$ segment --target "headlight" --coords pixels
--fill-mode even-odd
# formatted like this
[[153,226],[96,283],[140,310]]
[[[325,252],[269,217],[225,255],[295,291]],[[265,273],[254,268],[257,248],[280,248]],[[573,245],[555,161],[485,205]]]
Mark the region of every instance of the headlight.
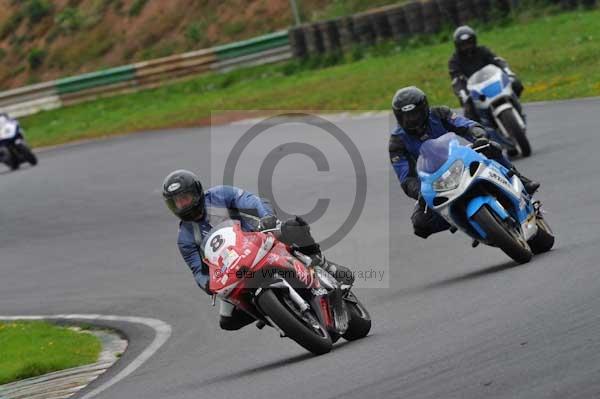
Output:
[[464,169],[464,163],[460,160],[456,160],[447,171],[443,173],[441,177],[436,180],[433,184],[433,189],[438,192],[451,190],[456,188],[460,183],[461,179]]

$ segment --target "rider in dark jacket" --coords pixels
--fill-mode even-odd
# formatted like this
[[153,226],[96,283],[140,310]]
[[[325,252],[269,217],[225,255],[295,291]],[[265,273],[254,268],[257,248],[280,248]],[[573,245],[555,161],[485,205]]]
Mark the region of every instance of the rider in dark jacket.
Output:
[[508,75],[511,81],[514,92],[519,98],[523,90],[523,86],[521,82],[511,70],[505,60],[497,56],[489,49],[483,46],[477,46],[477,39],[475,31],[468,26],[460,26],[455,31],[453,35],[455,50],[448,63],[450,76],[452,80],[452,86],[455,93],[463,107],[465,117],[472,120],[479,121],[479,117],[473,103],[469,98],[466,88],[468,78],[483,67],[489,64],[493,64],[504,70]]
[[[196,283],[210,295],[208,267],[202,260],[202,252],[201,243],[212,228],[214,223],[227,219],[239,219],[244,231],[271,229],[278,225],[278,221],[268,201],[240,188],[229,186],[217,186],[204,191],[201,182],[194,173],[184,170],[175,170],[164,179],[162,192],[163,197],[170,210],[181,220],[177,242],[181,255],[193,273]],[[314,241],[307,223],[300,216],[281,223],[281,240],[289,245],[295,245],[299,251],[313,259],[313,265],[317,265],[332,274],[340,283],[352,285],[354,277],[350,269],[327,260],[323,257],[318,243]],[[220,315],[220,327],[226,330],[236,330],[254,321],[253,317],[236,308],[231,304],[221,300]]]
[[453,132],[474,143],[473,147],[485,147],[480,152],[511,170],[521,179],[527,192],[533,194],[539,187],[539,183],[530,180],[520,174],[508,160],[504,157],[500,146],[487,138],[485,129],[476,122],[458,115],[449,108],[444,106],[430,108],[425,93],[416,87],[412,86],[398,90],[392,101],[392,108],[398,124],[390,139],[389,146],[390,160],[404,192],[411,198],[419,200],[411,217],[415,234],[425,239],[432,234],[445,230],[450,227],[442,217],[431,211],[426,212],[424,202],[420,197],[420,188],[421,184],[416,171],[416,163],[422,143],[429,139],[435,139],[449,132]]

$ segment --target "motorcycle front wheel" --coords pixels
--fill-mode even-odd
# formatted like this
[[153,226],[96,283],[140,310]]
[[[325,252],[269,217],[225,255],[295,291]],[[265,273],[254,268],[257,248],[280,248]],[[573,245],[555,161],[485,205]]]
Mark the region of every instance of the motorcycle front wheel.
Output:
[[521,128],[514,114],[515,110],[511,108],[501,112],[498,116],[499,119],[508,133],[516,140],[521,152],[524,157],[530,157],[532,150],[529,141],[526,135],[525,129]]
[[332,341],[329,334],[314,315],[310,314],[310,310],[304,312],[309,314],[301,315],[299,310],[295,307],[290,299],[285,297],[288,293],[282,290],[275,293],[273,289],[267,289],[261,293],[257,300],[257,303],[261,310],[290,338],[309,351],[316,355],[328,353],[332,348]]
[[38,161],[36,156],[29,147],[23,144],[18,145],[18,150],[25,161],[26,161],[31,165],[33,166],[37,165]]
[[520,264],[526,263],[530,261],[533,255],[532,251],[527,242],[521,237],[520,232],[515,231],[509,226],[497,217],[495,213],[486,206],[482,206],[475,214],[473,218],[487,234],[487,239],[492,243],[498,247],[511,258]]

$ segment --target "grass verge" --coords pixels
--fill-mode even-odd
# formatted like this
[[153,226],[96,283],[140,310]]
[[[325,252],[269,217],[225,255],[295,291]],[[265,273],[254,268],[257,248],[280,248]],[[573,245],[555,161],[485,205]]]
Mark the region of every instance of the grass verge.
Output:
[[[346,55],[343,60],[329,59],[319,60],[320,69],[311,69],[311,61],[302,65],[292,62],[287,64],[253,68],[235,71],[225,74],[213,74],[143,92],[104,99],[57,110],[40,113],[23,119],[29,141],[33,146],[50,145],[76,140],[148,129],[197,124],[208,119],[212,110],[299,109],[351,110],[356,109],[388,109],[395,88],[415,84],[427,92],[432,104],[458,105],[451,90],[447,69],[447,62],[453,48],[445,35],[423,39],[419,38],[404,44],[389,43],[366,51],[358,49]],[[501,26],[485,28],[480,31],[479,41],[509,61],[511,67],[522,79],[525,85],[524,101],[564,99],[600,95],[600,10],[579,11],[550,15],[524,14]]]
[[98,338],[90,334],[79,333],[64,327],[60,327],[46,322],[0,322],[0,385],[19,380],[37,376],[52,372],[96,362],[101,350],[101,344]]

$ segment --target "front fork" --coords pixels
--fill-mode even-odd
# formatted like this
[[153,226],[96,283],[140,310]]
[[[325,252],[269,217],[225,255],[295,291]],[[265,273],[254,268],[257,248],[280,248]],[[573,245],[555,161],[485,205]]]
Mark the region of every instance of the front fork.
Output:
[[490,111],[493,117],[496,124],[499,128],[504,136],[504,137],[512,139],[512,137],[500,120],[499,115],[510,108],[514,116],[521,129],[526,130],[526,124],[524,119],[522,115],[522,111],[518,109],[516,105],[510,101],[501,104],[495,108],[490,106]]

